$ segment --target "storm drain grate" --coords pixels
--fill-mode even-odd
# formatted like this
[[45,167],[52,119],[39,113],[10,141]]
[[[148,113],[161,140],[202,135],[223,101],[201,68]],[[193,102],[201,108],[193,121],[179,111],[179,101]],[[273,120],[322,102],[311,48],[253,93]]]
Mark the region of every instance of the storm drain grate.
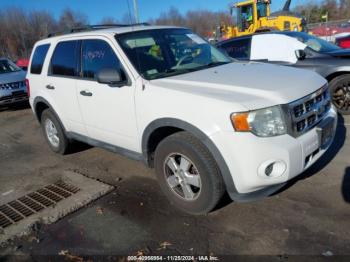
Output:
[[54,205],[60,201],[69,197],[79,192],[79,188],[66,183],[62,181],[47,186],[11,202],[0,206],[0,228],[5,228],[23,219],[41,211],[46,208]]

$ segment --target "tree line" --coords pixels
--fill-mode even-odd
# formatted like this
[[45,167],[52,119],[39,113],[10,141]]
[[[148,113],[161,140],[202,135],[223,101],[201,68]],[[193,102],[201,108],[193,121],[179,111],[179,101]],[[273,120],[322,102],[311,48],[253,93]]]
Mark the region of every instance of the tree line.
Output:
[[[61,14],[57,19],[49,12],[40,10],[27,12],[20,8],[7,8],[0,11],[0,57],[3,56],[16,60],[20,58],[29,58],[32,47],[37,40],[47,37],[49,33],[62,31],[66,31],[72,28],[89,24],[89,19],[85,14],[68,9],[63,10]],[[214,12],[207,10],[193,10],[183,14],[176,7],[171,7],[168,11],[161,13],[157,18],[147,21],[152,24],[173,25],[188,27],[200,35],[207,36],[223,23],[227,25],[233,24],[233,20],[228,11]],[[308,23],[322,22],[322,16],[328,14],[328,20],[350,19],[350,0],[324,0],[320,3],[309,1],[302,5],[295,7],[293,11],[298,13],[305,17]],[[134,23],[132,15],[126,14],[120,19],[116,19],[112,17],[106,17],[101,20],[101,24],[123,23],[124,24]]]
[[320,4],[313,1],[305,1],[306,3],[302,5],[297,6],[294,11],[305,17],[308,23],[315,23],[326,22],[326,18],[328,15],[328,21],[346,19],[350,19],[350,0],[323,0]]
[[[85,14],[68,9],[63,10],[58,19],[55,19],[53,15],[49,12],[40,10],[28,12],[20,8],[7,8],[0,11],[0,57],[7,57],[15,61],[21,58],[29,58],[34,43],[40,39],[45,38],[52,32],[64,32],[74,28],[89,24],[89,19]],[[158,18],[146,22],[153,24],[174,25],[190,27],[199,34],[205,35],[212,30],[218,24],[222,21],[230,22],[229,15],[222,12],[215,13],[215,12],[201,10],[199,11],[190,11],[183,16],[176,8],[170,8],[168,12],[162,13]],[[133,23],[133,16],[126,14],[120,19],[116,19],[112,17],[106,17],[101,20],[99,24],[118,24],[116,23],[126,24]]]

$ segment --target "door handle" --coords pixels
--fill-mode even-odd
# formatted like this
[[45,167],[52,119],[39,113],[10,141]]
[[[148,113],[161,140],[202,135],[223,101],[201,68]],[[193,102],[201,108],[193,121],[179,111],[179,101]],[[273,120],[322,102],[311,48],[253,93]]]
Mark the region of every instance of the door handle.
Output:
[[54,90],[55,88],[55,87],[49,84],[50,85],[46,85],[46,88],[50,90]]
[[90,96],[90,98],[93,94],[90,92],[85,91],[81,91],[80,94],[84,96]]

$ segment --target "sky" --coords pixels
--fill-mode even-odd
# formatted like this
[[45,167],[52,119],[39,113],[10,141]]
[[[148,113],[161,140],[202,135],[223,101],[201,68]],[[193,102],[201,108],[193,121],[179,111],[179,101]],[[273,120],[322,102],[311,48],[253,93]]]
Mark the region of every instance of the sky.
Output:
[[[128,13],[129,7],[132,13],[133,9],[133,0],[0,0],[0,9],[7,7],[21,7],[28,11],[35,10],[45,10],[53,14],[57,18],[58,18],[62,10],[68,7],[74,10],[86,14],[91,24],[99,23],[104,17],[112,17],[118,20],[122,20],[123,16]],[[162,12],[166,12],[172,6],[177,7],[183,14],[189,10],[207,9],[213,11],[228,11],[228,6],[238,0],[138,0],[140,21],[146,21],[152,18],[157,18]],[[272,0],[272,11],[276,11],[282,8],[286,0]],[[309,0],[292,0],[292,7],[298,5],[309,2]],[[320,0],[311,0],[315,2]]]

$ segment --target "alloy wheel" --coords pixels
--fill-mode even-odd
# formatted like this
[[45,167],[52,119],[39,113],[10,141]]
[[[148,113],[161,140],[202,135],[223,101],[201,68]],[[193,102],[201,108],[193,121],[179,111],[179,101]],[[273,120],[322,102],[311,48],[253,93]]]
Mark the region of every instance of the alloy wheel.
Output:
[[164,164],[164,172],[166,179],[168,185],[175,194],[177,196],[184,200],[188,201],[192,201],[196,200],[199,196],[201,191],[201,178],[197,168],[191,160],[187,157],[182,154],[178,153],[172,153],[165,159]]
[[51,145],[57,148],[59,147],[59,138],[57,129],[55,125],[50,119],[46,119],[45,124],[45,129],[47,138]]

